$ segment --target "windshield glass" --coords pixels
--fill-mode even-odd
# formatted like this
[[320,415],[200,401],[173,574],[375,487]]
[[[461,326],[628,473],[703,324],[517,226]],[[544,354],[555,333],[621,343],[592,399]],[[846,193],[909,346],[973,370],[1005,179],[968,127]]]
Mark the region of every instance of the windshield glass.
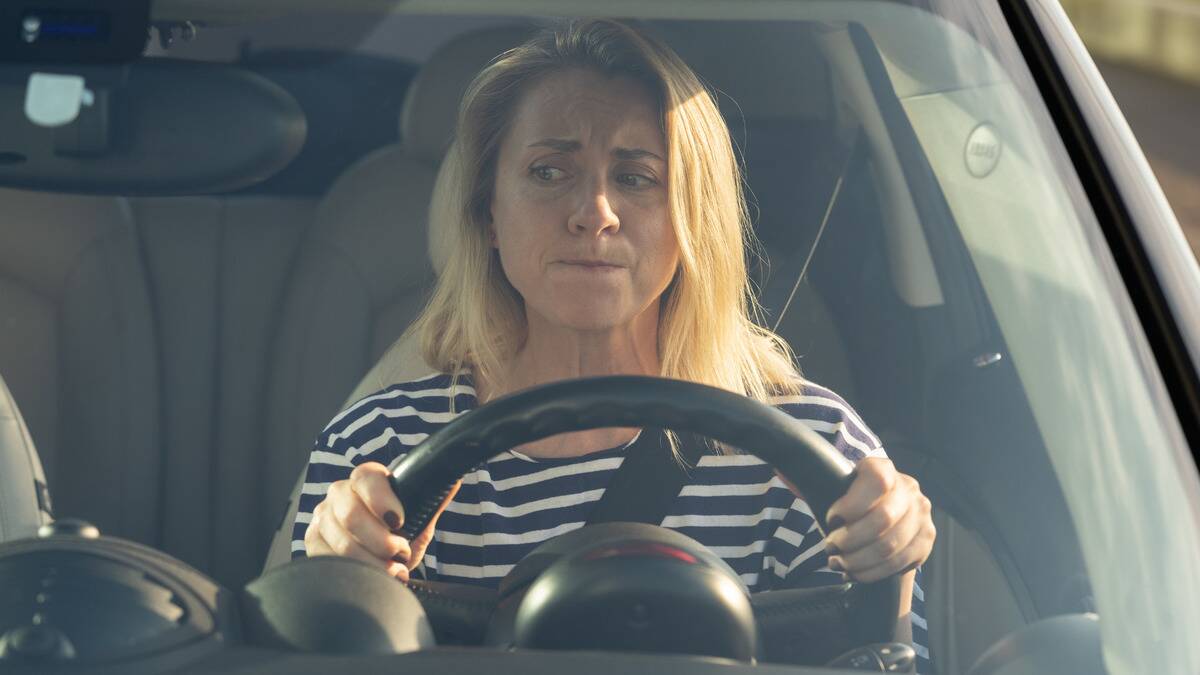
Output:
[[[926,614],[913,626],[920,648],[940,672],[966,672],[990,645],[1041,618],[1098,613],[1107,667],[1114,673],[1199,671],[1200,581],[1195,471],[1153,357],[1086,195],[1002,12],[994,2],[637,2],[612,7],[670,45],[712,90],[736,146],[755,241],[748,265],[765,325],[789,343],[805,377],[838,393],[869,426],[900,470],[917,478],[934,505],[939,542],[921,574]],[[0,94],[0,367],[37,444],[59,514],[92,519],[102,530],[163,549],[234,587],[255,575],[313,439],[346,404],[403,380],[420,357],[412,345],[389,350],[424,305],[447,255],[431,228],[462,91],[484,65],[537,28],[584,10],[545,2],[302,2],[178,2],[155,3],[155,30],[142,60],[131,65],[3,66]],[[66,123],[32,119],[33,71],[84,77]]]

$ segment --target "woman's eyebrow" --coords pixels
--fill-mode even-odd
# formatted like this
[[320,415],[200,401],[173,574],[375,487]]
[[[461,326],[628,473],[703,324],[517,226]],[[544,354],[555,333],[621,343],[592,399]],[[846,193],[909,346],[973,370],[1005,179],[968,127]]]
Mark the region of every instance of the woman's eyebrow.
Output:
[[[546,138],[531,143],[526,147],[547,147],[560,152],[569,153],[579,151],[582,147],[581,141],[557,138]],[[612,154],[618,159],[627,161],[641,159],[648,157],[665,162],[665,160],[657,154],[642,148],[618,148],[613,149]]]
[[526,147],[548,147],[561,152],[574,152],[579,150],[582,146],[580,142],[572,140],[555,138],[546,138],[530,144]]
[[665,162],[662,157],[650,151],[640,148],[614,148],[613,155],[617,158],[623,160],[635,160],[649,157]]

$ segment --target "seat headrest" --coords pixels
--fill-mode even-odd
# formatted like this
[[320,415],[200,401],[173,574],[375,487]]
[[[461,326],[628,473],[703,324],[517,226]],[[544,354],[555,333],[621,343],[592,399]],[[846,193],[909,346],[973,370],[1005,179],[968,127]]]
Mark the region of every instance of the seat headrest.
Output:
[[[374,299],[380,303],[399,290],[426,284],[433,273],[429,257],[436,247],[422,238],[428,234],[426,209],[445,211],[447,187],[434,194],[435,169],[451,141],[459,98],[474,76],[496,55],[524,40],[532,32],[530,27],[508,26],[466,33],[443,45],[431,56],[409,88],[401,114],[402,144],[386,146],[356,162],[338,178],[321,202],[311,237],[324,239],[324,247],[348,259],[367,276],[365,280]],[[434,256],[438,270],[446,255]]]
[[312,230],[308,236],[326,255],[339,257],[360,271],[374,303],[384,303],[400,290],[417,287],[427,282],[432,274],[424,240],[426,213],[429,197],[433,189],[434,171],[423,163],[415,162],[396,144],[382,148],[358,161],[336,181],[319,205]]
[[0,241],[21,243],[17,246],[0,246],[0,278],[19,279],[26,288],[44,296],[57,298],[64,292],[77,268],[82,255],[104,237],[134,227],[133,214],[128,200],[120,197],[41,192],[0,188],[0,203],[5,207],[0,219]]
[[493,59],[501,53],[524,42],[535,30],[530,26],[511,25],[474,31],[460,35],[438,48],[423,66],[408,90],[401,113],[400,137],[409,154],[434,166],[438,165],[453,136],[460,100],[467,87],[477,74]]

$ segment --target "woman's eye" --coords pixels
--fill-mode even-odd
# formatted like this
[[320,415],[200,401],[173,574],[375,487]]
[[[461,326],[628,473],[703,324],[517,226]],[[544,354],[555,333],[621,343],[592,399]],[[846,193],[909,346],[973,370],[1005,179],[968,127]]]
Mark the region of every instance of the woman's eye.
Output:
[[545,182],[550,182],[558,180],[565,176],[565,172],[558,168],[546,165],[540,165],[530,168],[530,174],[536,179]]
[[617,181],[624,186],[635,188],[642,188],[651,186],[656,184],[655,180],[645,175],[625,173],[617,175]]

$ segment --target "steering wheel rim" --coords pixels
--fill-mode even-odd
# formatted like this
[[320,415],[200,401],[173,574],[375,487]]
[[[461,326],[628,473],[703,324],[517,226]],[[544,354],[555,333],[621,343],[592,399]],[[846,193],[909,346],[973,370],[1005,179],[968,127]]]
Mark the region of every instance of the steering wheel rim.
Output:
[[[607,427],[654,427],[698,434],[746,450],[770,465],[804,495],[823,534],[829,532],[825,516],[830,506],[845,493],[854,478],[854,465],[815,431],[774,407],[722,389],[686,381],[643,376],[608,376],[555,382],[493,401],[459,417],[389,465],[391,487],[405,509],[404,535],[410,538],[423,530],[455,482],[479,464],[511,448],[560,433]],[[846,609],[854,618],[854,641],[859,644],[892,641],[900,604],[899,574],[877,582],[847,585]]]

